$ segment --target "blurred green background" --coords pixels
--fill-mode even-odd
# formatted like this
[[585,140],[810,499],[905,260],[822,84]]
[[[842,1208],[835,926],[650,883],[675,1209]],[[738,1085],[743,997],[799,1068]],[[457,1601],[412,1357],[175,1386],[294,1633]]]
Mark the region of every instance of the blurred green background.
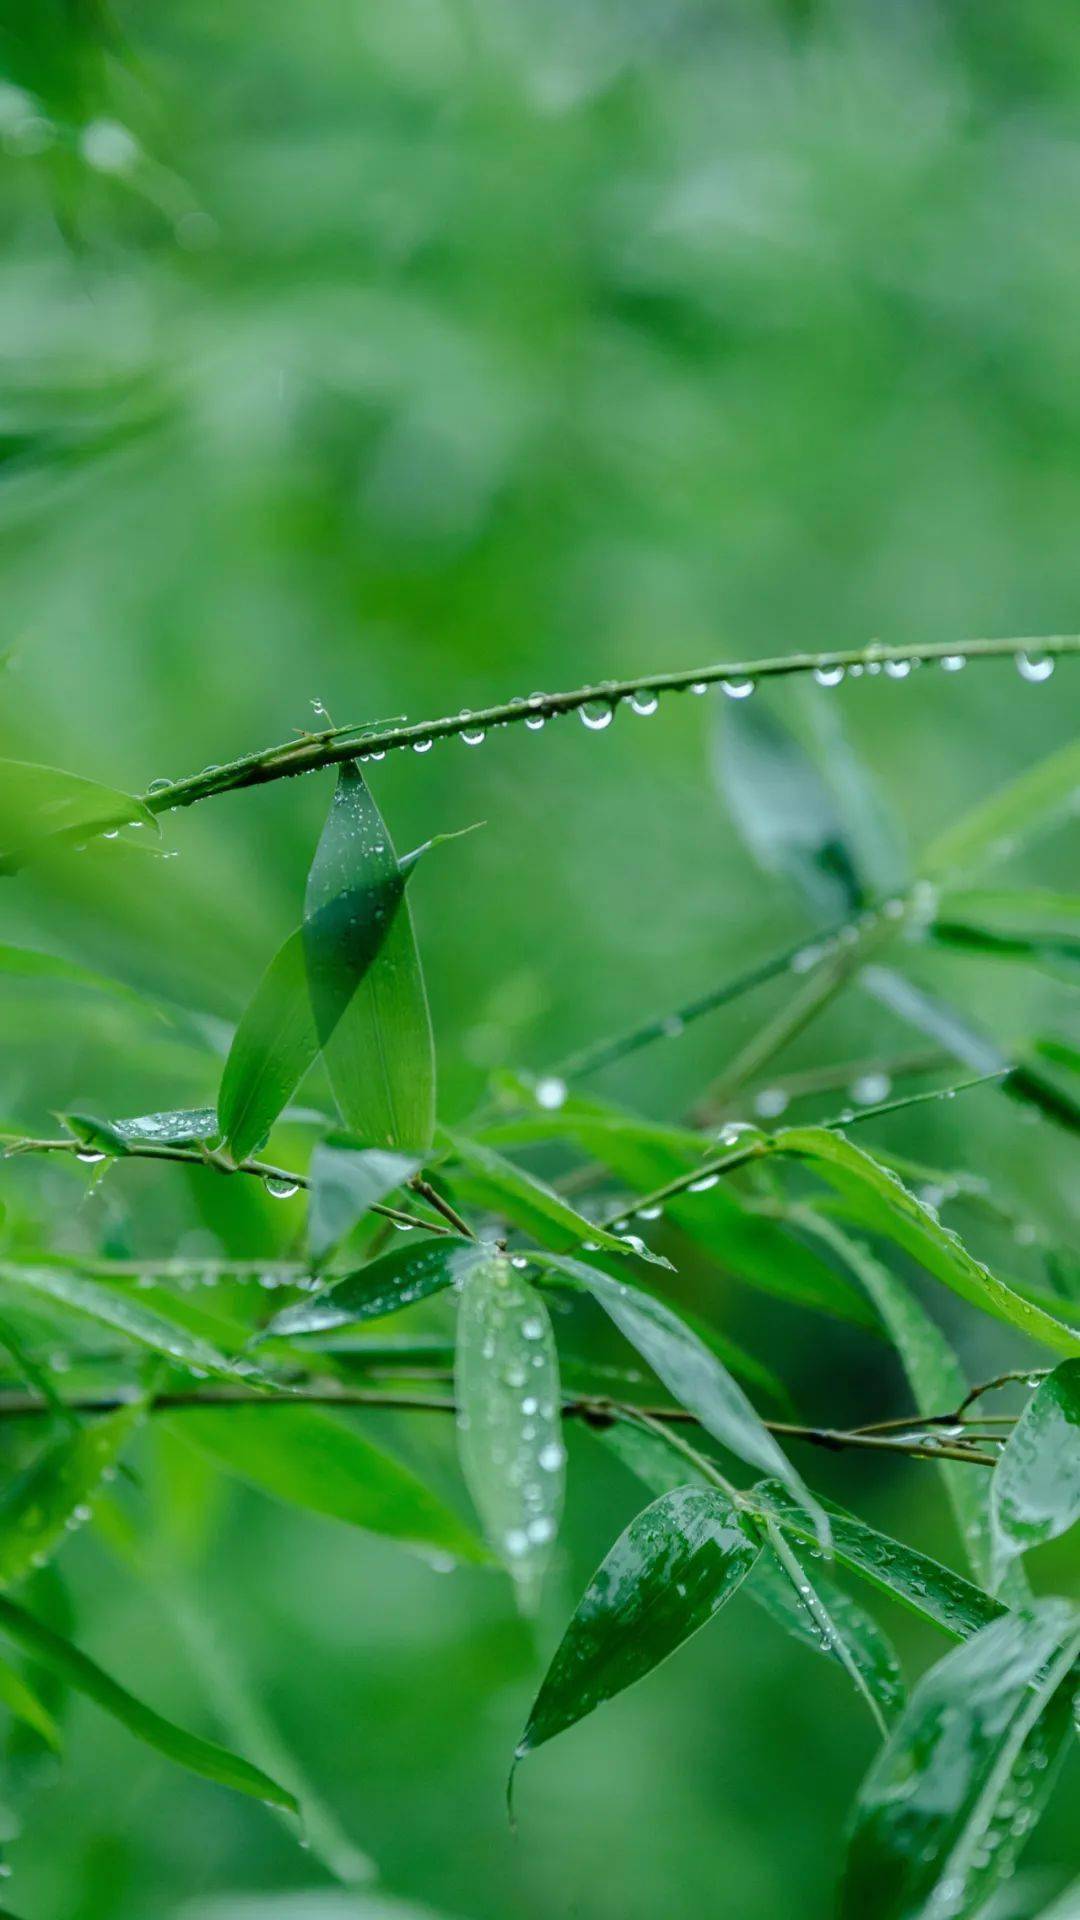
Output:
[[[165,9],[39,0],[1,19],[0,751],[135,788],[289,737],[323,700],[336,721],[439,712],[601,677],[795,649],[1074,629],[1080,486],[1080,16],[1064,0],[971,4],[662,0],[423,0],[278,8],[181,0]],[[843,1817],[874,1740],[843,1680],[743,1607],[524,1771],[515,1839],[503,1813],[504,1770],[539,1673],[579,1590],[641,1494],[593,1439],[574,1436],[567,1531],[534,1642],[498,1578],[434,1572],[385,1545],[200,1476],[159,1440],[124,1497],[144,1543],[142,1568],[93,1530],[64,1551],[83,1644],[166,1710],[227,1736],[255,1708],[396,1900],[460,1919],[816,1919],[829,1913]],[[372,779],[399,847],[480,820],[485,829],[428,862],[413,895],[436,1021],[444,1117],[467,1113],[494,1067],[543,1063],[718,981],[812,926],[795,892],[760,875],[736,838],[710,770],[711,700],[675,699],[593,736],[573,720],[389,760]],[[187,1778],[79,1708],[63,1773],[40,1767],[11,1793],[10,1899],[25,1920],[336,1920],[385,1911],[352,1893],[285,1907],[287,1891],[329,1887],[326,1871],[262,1810]],[[161,851],[110,844],[5,885],[0,938],[66,955],[228,1024],[296,917],[330,776],[224,798],[167,821]],[[1078,671],[1067,661],[1044,689],[1002,664],[790,693],[772,704],[805,727],[813,700],[832,702],[913,846],[1076,730]],[[119,1113],[213,1101],[221,1057],[104,998],[5,982],[0,1114],[33,1130],[60,1107]],[[92,1194],[84,1168],[40,1162],[4,1172],[10,1233],[108,1253],[273,1255],[300,1233],[300,1205],[171,1168],[124,1167]],[[896,1371],[878,1346],[700,1270],[697,1303],[774,1363],[809,1419],[904,1408]],[[1058,1136],[988,1093],[876,1126],[880,1142],[1004,1182],[1066,1237],[1078,1207]],[[674,1117],[777,1000],[764,994],[611,1072],[598,1089]],[[988,962],[910,956],[911,973],[957,996],[999,1034],[1079,1031],[1066,990]],[[800,1456],[800,1466],[886,1525],[955,1559],[947,1518],[922,1469]],[[790,1051],[795,1068],[911,1045],[880,1008],[852,993]],[[1015,1353],[948,1300],[943,1311],[975,1376]],[[452,1482],[449,1437],[388,1425],[393,1443]],[[1050,839],[1022,876],[1068,886],[1070,846]],[[1069,1860],[1069,1816],[1059,1809],[1032,1856]],[[941,1649],[889,1617],[913,1670]],[[1029,1255],[973,1234],[1010,1271]]]

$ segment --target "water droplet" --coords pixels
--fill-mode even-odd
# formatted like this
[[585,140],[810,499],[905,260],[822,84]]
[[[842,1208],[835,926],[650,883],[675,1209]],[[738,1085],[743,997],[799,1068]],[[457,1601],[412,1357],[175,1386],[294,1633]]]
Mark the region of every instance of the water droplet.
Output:
[[480,728],[470,728],[462,731],[460,737],[463,743],[470,747],[476,747],[483,743],[485,738],[485,731]]
[[630,696],[629,704],[635,713],[643,717],[649,717],[657,712],[659,704],[659,698],[655,693],[645,690],[638,690]]
[[912,662],[908,660],[889,660],[884,663],[884,670],[889,677],[896,679],[902,679],[908,677],[912,668]]
[[591,701],[584,704],[579,710],[581,721],[588,729],[597,731],[606,729],[611,723],[613,716],[613,709],[609,702]]
[[751,1123],[743,1121],[732,1121],[721,1127],[718,1133],[718,1140],[725,1146],[733,1146],[748,1136],[754,1136],[759,1132]]
[[966,657],[960,654],[942,656],[940,662],[942,670],[952,673],[962,670],[966,665]]
[[755,691],[755,683],[752,678],[721,679],[720,684],[723,693],[728,697],[734,699],[741,699],[749,697]]
[[763,1089],[754,1097],[754,1110],[761,1118],[777,1118],[784,1112],[789,1104],[789,1094],[780,1087]]
[[75,1157],[79,1162],[89,1165],[100,1163],[107,1157],[104,1151],[88,1147],[76,1149]]
[[504,1545],[509,1556],[519,1558],[527,1552],[529,1542],[527,1533],[522,1529],[511,1529],[504,1535]]
[[430,751],[434,743],[430,738],[416,741],[413,744],[413,750],[418,754],[422,754]]
[[271,1175],[265,1175],[263,1182],[265,1190],[271,1197],[281,1199],[290,1198],[296,1194],[299,1188],[299,1183],[286,1177]]
[[688,1191],[692,1193],[702,1193],[715,1187],[719,1181],[719,1175],[716,1171],[701,1176],[689,1183]]
[[850,1097],[859,1105],[875,1105],[887,1100],[892,1089],[892,1084],[889,1074],[878,1071],[872,1071],[858,1077],[849,1088]]
[[540,1451],[537,1457],[540,1467],[547,1472],[554,1472],[559,1470],[563,1464],[565,1457],[565,1450],[559,1442],[548,1442]]
[[638,1208],[636,1217],[645,1221],[654,1221],[662,1217],[663,1207],[659,1204]]
[[1033,683],[1040,683],[1050,678],[1054,670],[1055,662],[1051,656],[1043,654],[1032,654],[1021,651],[1016,658],[1016,666],[1022,678]]
[[404,1233],[415,1230],[415,1223],[410,1221],[395,1219],[392,1224],[397,1231]]
[[692,695],[700,697],[704,695],[708,692],[708,682],[700,681],[690,683],[689,691]]
[[818,684],[824,687],[832,687],[841,683],[845,676],[845,667],[841,665],[820,666],[814,669],[813,677]]
[[562,1107],[566,1100],[568,1091],[565,1081],[556,1076],[545,1076],[538,1081],[535,1088],[536,1103],[545,1110],[554,1111]]
[[511,1256],[510,1264],[516,1270],[521,1271],[528,1269],[529,1261],[525,1256],[519,1255]]
[[523,1320],[521,1324],[521,1333],[523,1338],[528,1341],[535,1341],[543,1338],[545,1330],[545,1321],[538,1315],[532,1315]]

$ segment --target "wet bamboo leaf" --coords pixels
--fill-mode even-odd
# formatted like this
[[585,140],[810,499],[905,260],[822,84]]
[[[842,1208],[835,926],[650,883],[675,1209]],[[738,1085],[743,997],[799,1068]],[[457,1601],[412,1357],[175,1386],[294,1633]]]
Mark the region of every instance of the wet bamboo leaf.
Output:
[[[963,1640],[1006,1612],[1003,1605],[949,1567],[867,1525],[834,1502],[822,1500],[830,1521],[834,1551],[838,1561],[879,1589],[954,1637]],[[814,1536],[804,1512],[781,1484],[765,1482],[754,1486],[750,1495],[756,1509],[775,1519],[784,1530],[813,1545]]]
[[211,1142],[217,1138],[220,1130],[217,1112],[212,1108],[167,1110],[124,1119],[113,1119],[109,1124],[124,1143],[180,1145],[198,1141]]
[[0,1497],[0,1586],[10,1586],[47,1560],[71,1528],[91,1518],[93,1497],[103,1478],[114,1470],[123,1448],[144,1415],[144,1407],[138,1402],[87,1424],[47,1446],[25,1470],[6,1485]]
[[78,1112],[68,1112],[59,1116],[69,1133],[88,1147],[99,1149],[102,1155],[112,1157],[123,1157],[128,1149],[128,1143],[111,1122],[90,1114]]
[[797,884],[813,910],[829,918],[844,917],[863,905],[864,893],[853,850],[828,784],[801,744],[776,718],[753,704],[723,702],[715,752],[717,777],[736,826],[756,862],[768,873],[783,874]]
[[223,1072],[217,1107],[220,1131],[235,1160],[242,1161],[265,1139],[277,1118],[319,1055],[319,1041],[310,1001],[302,931],[297,928],[273,957],[238,1025]]
[[666,1494],[636,1516],[607,1555],[583,1595],[544,1680],[516,1752],[516,1762],[649,1673],[710,1620],[735,1593],[757,1559],[761,1547],[733,1516],[729,1503],[717,1489],[684,1486]]
[[260,1405],[255,1401],[223,1408],[189,1407],[168,1415],[168,1427],[232,1474],[280,1500],[424,1550],[479,1564],[488,1559],[483,1548],[457,1515],[396,1459],[374,1446],[338,1416],[306,1406]]
[[991,862],[1012,856],[1036,833],[1044,831],[1071,811],[1080,779],[1080,746],[1074,741],[1018,777],[960,818],[930,845],[923,858],[923,871],[931,878],[956,880]]
[[[665,1203],[662,1216],[712,1256],[724,1271],[744,1283],[806,1307],[872,1328],[877,1324],[856,1290],[801,1239],[771,1219],[748,1210],[728,1184],[718,1178],[706,1190],[678,1195]],[[703,1149],[715,1145],[688,1130],[659,1126],[598,1102],[567,1100],[558,1112],[540,1112],[491,1131],[491,1137],[513,1144],[554,1137],[567,1137],[640,1194],[649,1193],[701,1165]]]
[[65,958],[40,951],[12,945],[0,944],[0,973],[32,980],[49,980],[99,993],[129,1005],[166,1023],[170,1022],[171,1012],[136,989]]
[[367,1145],[424,1153],[434,1137],[435,1060],[426,990],[402,873],[387,828],[355,763],[345,763],[307,884],[303,937],[315,1026],[339,1108],[348,1129]]
[[79,832],[92,834],[108,829],[119,829],[134,821],[156,833],[160,830],[155,816],[133,796],[55,768],[11,760],[0,760],[0,872],[11,856],[15,860],[50,839]]
[[1012,1433],[994,1470],[991,1492],[996,1585],[1013,1559],[1067,1531],[1080,1519],[1080,1360],[1066,1361],[1039,1384]]
[[824,1513],[747,1398],[720,1360],[666,1303],[568,1256],[534,1255],[537,1264],[563,1273],[576,1285],[588,1291],[683,1407],[695,1414],[707,1431],[738,1458],[780,1479],[804,1507],[824,1544],[828,1539],[828,1524]]
[[844,1199],[845,1209],[861,1224],[892,1239],[937,1278],[970,1303],[1062,1354],[1080,1354],[1080,1338],[1069,1328],[1016,1293],[971,1255],[957,1234],[944,1226],[903,1184],[898,1176],[851,1143],[842,1133],[822,1128],[786,1129],[774,1137],[778,1151],[807,1160]]
[[473,1266],[489,1257],[491,1249],[478,1242],[445,1235],[397,1248],[277,1314],[265,1329],[265,1339],[321,1332],[385,1317],[463,1280]]
[[310,1197],[308,1220],[308,1245],[313,1264],[320,1265],[373,1205],[406,1183],[422,1164],[420,1157],[376,1148],[364,1149],[349,1140],[331,1136],[315,1146],[309,1170]]
[[110,1327],[145,1346],[198,1373],[235,1375],[245,1369],[230,1361],[211,1344],[100,1281],[89,1281],[67,1271],[7,1262],[0,1265],[0,1279]]
[[558,1528],[565,1482],[561,1392],[557,1352],[546,1305],[508,1258],[496,1256],[471,1266],[462,1285],[458,1313],[455,1370],[459,1452],[463,1473],[489,1543],[510,1572],[522,1610],[534,1612]]
[[548,1186],[488,1146],[460,1135],[447,1132],[446,1137],[456,1159],[465,1170],[465,1178],[453,1181],[472,1202],[506,1218],[538,1242],[558,1252],[568,1251],[586,1241],[611,1253],[626,1256],[631,1250],[647,1260],[669,1266],[637,1241],[632,1245],[581,1215]]
[[902,1718],[864,1781],[857,1800],[842,1901],[846,1920],[967,1920],[1012,1871],[1024,1841],[1044,1805],[1066,1743],[1071,1740],[1071,1695],[1080,1640],[1076,1611],[1065,1601],[1046,1600],[994,1622],[947,1656],[920,1681]]
[[859,1609],[827,1599],[822,1585],[808,1571],[775,1521],[766,1522],[772,1564],[786,1579],[802,1613],[802,1623],[825,1651],[840,1665],[867,1706],[882,1736],[904,1702],[904,1686],[899,1664],[890,1645],[875,1627],[866,1632],[866,1618]]
[[[821,1215],[813,1216],[815,1228],[847,1264],[865,1290],[895,1348],[919,1414],[936,1417],[961,1405],[967,1394],[968,1382],[944,1334],[925,1312],[915,1295],[864,1246]],[[942,1460],[937,1466],[976,1579],[985,1586],[990,1578],[990,1537],[989,1508],[984,1485],[965,1463]]]
[[0,1595],[0,1632],[33,1659],[126,1726],[131,1733],[178,1764],[207,1779],[263,1801],[299,1812],[295,1798],[259,1769],[220,1746],[188,1732],[164,1718],[127,1691],[78,1648],[7,1597]]
[[29,1727],[55,1752],[60,1752],[62,1744],[60,1730],[53,1715],[22,1674],[6,1660],[0,1658],[0,1702],[10,1713]]

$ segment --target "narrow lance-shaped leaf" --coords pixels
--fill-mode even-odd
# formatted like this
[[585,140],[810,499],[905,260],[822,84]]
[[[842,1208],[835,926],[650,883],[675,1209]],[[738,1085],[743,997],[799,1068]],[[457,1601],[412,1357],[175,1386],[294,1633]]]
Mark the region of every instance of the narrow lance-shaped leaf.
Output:
[[261,1770],[217,1744],[183,1730],[133,1696],[78,1648],[7,1597],[0,1595],[0,1632],[29,1656],[126,1726],[137,1738],[198,1775],[261,1800],[298,1813],[296,1799]]
[[[967,1396],[968,1382],[944,1334],[927,1315],[915,1295],[862,1244],[848,1236],[829,1219],[807,1207],[799,1216],[837,1252],[860,1282],[880,1316],[898,1356],[920,1415],[939,1416],[959,1407]],[[937,1466],[975,1577],[985,1586],[990,1577],[990,1542],[989,1509],[984,1482],[966,1464],[942,1460]]]
[[638,1236],[631,1242],[600,1227],[575,1210],[550,1187],[485,1144],[446,1131],[445,1136],[465,1174],[460,1186],[470,1200],[508,1219],[534,1239],[560,1253],[589,1242],[595,1247],[624,1256],[633,1251],[640,1257],[667,1266],[671,1264],[651,1253]]
[[706,1430],[739,1458],[782,1480],[810,1516],[823,1545],[828,1543],[828,1523],[824,1513],[735,1380],[718,1359],[668,1305],[639,1289],[618,1281],[586,1263],[565,1256],[532,1255],[536,1264],[561,1272],[592,1295],[681,1405],[696,1415]]
[[65,1308],[104,1324],[195,1372],[227,1375],[252,1374],[254,1370],[239,1362],[231,1362],[210,1343],[103,1282],[90,1282],[64,1270],[27,1266],[11,1262],[0,1265],[0,1280],[44,1297]]
[[433,1553],[479,1563],[487,1560],[483,1548],[456,1514],[406,1467],[368,1441],[336,1415],[306,1406],[260,1405],[255,1398],[250,1405],[185,1408],[167,1416],[170,1429],[233,1474],[278,1499]]
[[767,1526],[769,1544],[779,1566],[790,1582],[823,1644],[840,1664],[867,1706],[880,1732],[884,1735],[889,1719],[893,1718],[903,1699],[903,1682],[894,1660],[882,1665],[879,1646],[849,1633],[839,1611],[833,1612],[778,1526],[770,1521]]
[[49,1747],[58,1752],[62,1744],[60,1732],[54,1717],[23,1675],[6,1660],[0,1658],[0,1702],[11,1714],[33,1730]]
[[435,1120],[435,1060],[427,995],[402,874],[388,830],[355,762],[343,763],[331,810],[313,863],[305,897],[304,942],[315,1023],[333,1090],[347,1128],[366,1144],[424,1153],[432,1143]]
[[1066,1532],[1080,1519],[1080,1359],[1064,1362],[1038,1386],[1011,1434],[994,1471],[991,1488],[995,1581],[997,1585],[1013,1558]]
[[135,823],[159,832],[158,820],[136,797],[52,767],[11,760],[0,760],[0,871],[46,840],[79,832],[94,833]]
[[550,1666],[517,1749],[516,1761],[568,1728],[652,1670],[702,1627],[736,1592],[759,1556],[760,1546],[734,1515],[729,1502],[717,1488],[684,1486],[662,1496],[632,1520],[592,1578]]
[[472,1266],[490,1257],[490,1248],[476,1241],[445,1235],[397,1248],[282,1311],[271,1320],[262,1337],[266,1339],[321,1332],[383,1318],[464,1280]]
[[238,1025],[224,1069],[218,1099],[220,1130],[235,1160],[242,1161],[260,1144],[319,1055],[319,1041],[309,995],[302,930],[297,929],[274,955]]
[[859,909],[864,896],[854,854],[827,783],[803,747],[789,731],[770,714],[746,703],[722,702],[715,754],[717,776],[735,823],[753,856],[766,872],[784,874],[795,881],[814,910],[833,919]]
[[1073,741],[992,794],[949,827],[927,849],[922,862],[923,871],[931,878],[955,879],[1018,851],[1031,836],[1071,811],[1080,781],[1080,745]]
[[870,1771],[858,1795],[842,1902],[843,1920],[966,1920],[985,1904],[998,1881],[1008,1876],[1053,1784],[1056,1767],[1071,1736],[1071,1694],[1080,1639],[1076,1610],[1064,1600],[1045,1600],[992,1623],[946,1657],[920,1681],[896,1729]]
[[10,1481],[0,1495],[0,1585],[9,1586],[45,1562],[69,1529],[91,1518],[93,1496],[103,1477],[113,1470],[127,1440],[143,1416],[144,1407],[138,1402],[87,1424],[46,1447],[21,1475]]
[[[877,1624],[850,1596],[814,1567],[813,1584],[815,1596],[831,1623],[831,1632],[823,1632],[820,1620],[774,1552],[762,1551],[747,1577],[743,1591],[756,1605],[799,1644],[835,1662],[850,1679],[849,1659],[854,1661],[874,1701],[887,1720],[893,1718],[904,1700],[904,1683],[895,1651]],[[621,1419],[600,1431],[599,1437],[627,1468],[657,1495],[688,1483],[698,1486],[712,1485],[706,1474],[667,1442],[666,1436]],[[810,1533],[811,1553],[820,1559]]]
[[464,1474],[489,1542],[510,1571],[523,1609],[533,1610],[557,1531],[562,1504],[565,1473],[560,1380],[554,1339],[545,1303],[506,1257],[495,1256],[472,1266],[461,1285],[455,1370],[460,1456]]
[[1080,1340],[1075,1332],[1016,1293],[971,1255],[957,1234],[944,1226],[903,1184],[899,1177],[853,1144],[841,1133],[822,1128],[788,1129],[774,1136],[777,1151],[809,1161],[844,1198],[849,1209],[863,1224],[894,1239],[932,1274],[969,1302],[1059,1352],[1069,1355],[1080,1353]]
[[377,1148],[363,1149],[348,1139],[331,1136],[315,1146],[309,1170],[308,1246],[313,1264],[319,1266],[371,1207],[408,1181],[422,1164],[418,1155],[407,1155]]

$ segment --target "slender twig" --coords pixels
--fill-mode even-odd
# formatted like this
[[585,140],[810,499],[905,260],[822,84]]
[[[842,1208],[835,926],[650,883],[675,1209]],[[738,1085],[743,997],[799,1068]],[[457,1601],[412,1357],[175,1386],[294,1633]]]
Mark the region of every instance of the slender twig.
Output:
[[[310,1188],[310,1179],[301,1173],[256,1159],[247,1159],[237,1164],[209,1149],[131,1141],[115,1159],[119,1161],[135,1158],[176,1162],[208,1168],[224,1176],[243,1175],[296,1190]],[[63,1138],[25,1138],[9,1142],[0,1157],[13,1157],[34,1153],[65,1153],[83,1159],[106,1160],[110,1156],[87,1147],[83,1140]],[[453,1226],[441,1226],[407,1211],[380,1203],[374,1203],[367,1210],[411,1228],[422,1228],[437,1235],[468,1230],[455,1214]],[[423,1197],[450,1219],[446,1206],[423,1192]]]
[[443,1216],[453,1231],[471,1239],[477,1238],[474,1231],[452,1205],[422,1176],[416,1175],[408,1183],[409,1187],[431,1207]]
[[1022,1383],[1035,1386],[1048,1375],[1050,1369],[1027,1368],[1007,1371],[986,1382],[977,1385],[970,1389],[953,1416],[954,1420],[959,1420],[969,1407],[982,1396],[1010,1384]]
[[[349,1408],[382,1408],[390,1411],[457,1412],[456,1402],[449,1396],[396,1388],[384,1390],[323,1382],[255,1392],[241,1385],[210,1385],[161,1392],[148,1400],[149,1411],[165,1413],[191,1407],[225,1407],[235,1405],[257,1408],[308,1405]],[[914,1433],[895,1438],[837,1429],[768,1421],[762,1423],[774,1433],[831,1450],[850,1447],[891,1452],[914,1458],[953,1459],[987,1465],[994,1465],[994,1457],[960,1445],[950,1446],[932,1439],[932,1444],[922,1445]],[[680,1407],[639,1407],[606,1398],[573,1395],[563,1402],[563,1416],[595,1425],[623,1417],[668,1427],[701,1424],[694,1414]],[[54,1411],[44,1397],[20,1391],[0,1391],[0,1418],[38,1417]],[[71,1413],[104,1414],[130,1404],[137,1395],[121,1391],[73,1396],[63,1402]]]

